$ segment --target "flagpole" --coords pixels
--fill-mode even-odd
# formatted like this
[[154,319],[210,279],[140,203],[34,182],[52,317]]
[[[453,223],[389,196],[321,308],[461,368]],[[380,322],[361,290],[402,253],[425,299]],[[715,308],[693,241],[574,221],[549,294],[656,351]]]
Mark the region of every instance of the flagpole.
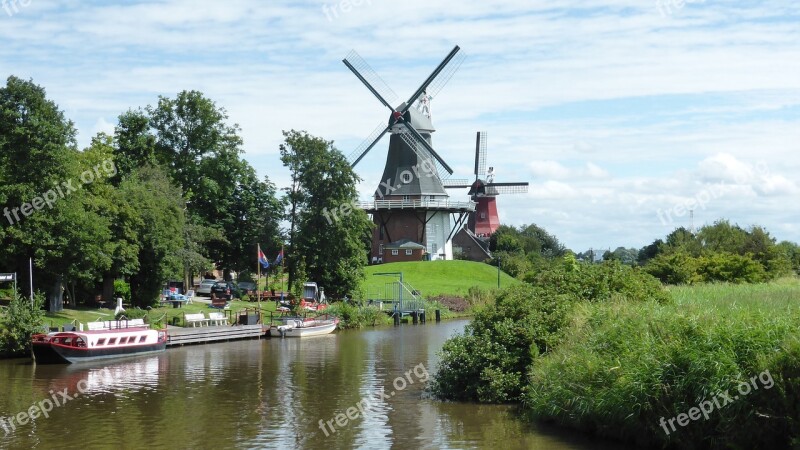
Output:
[[256,294],[258,299],[258,303],[259,315],[260,313],[261,307],[259,287],[260,287],[261,263],[260,258],[261,253],[260,246],[260,242],[257,245],[257,273]]

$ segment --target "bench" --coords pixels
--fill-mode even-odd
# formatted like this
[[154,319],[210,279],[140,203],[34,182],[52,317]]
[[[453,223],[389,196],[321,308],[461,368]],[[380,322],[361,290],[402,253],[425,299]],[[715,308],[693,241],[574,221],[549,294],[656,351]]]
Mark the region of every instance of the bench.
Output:
[[213,324],[219,326],[228,325],[228,320],[227,316],[223,313],[219,312],[212,312],[208,314],[208,320]]
[[206,318],[203,313],[197,313],[193,314],[185,314],[185,321],[187,325],[191,323],[194,328],[198,322],[202,326],[206,323],[210,323],[210,319]]
[[210,307],[212,308],[223,309],[229,309],[229,307],[228,300],[223,297],[220,297],[212,296]]

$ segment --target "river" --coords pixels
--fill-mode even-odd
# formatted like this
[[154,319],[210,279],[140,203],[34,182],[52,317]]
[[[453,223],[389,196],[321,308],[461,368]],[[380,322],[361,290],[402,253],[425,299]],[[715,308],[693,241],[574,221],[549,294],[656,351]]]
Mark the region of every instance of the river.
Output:
[[[408,325],[359,331],[339,331],[332,335],[303,339],[244,341],[169,349],[164,354],[89,366],[37,366],[26,360],[0,361],[0,422],[0,448],[137,449],[305,448],[312,449],[356,448],[441,449],[487,448],[518,449],[617,449],[621,447],[591,440],[572,432],[531,425],[519,420],[515,407],[438,402],[424,396],[425,380],[436,370],[437,354],[446,338],[463,329],[466,321],[451,321],[438,324]],[[52,410],[24,424],[8,419],[35,405]]]

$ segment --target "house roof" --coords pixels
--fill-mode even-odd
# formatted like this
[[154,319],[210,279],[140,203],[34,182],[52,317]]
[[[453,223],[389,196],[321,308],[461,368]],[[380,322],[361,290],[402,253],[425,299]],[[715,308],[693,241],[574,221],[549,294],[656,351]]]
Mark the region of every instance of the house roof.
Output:
[[384,245],[384,249],[415,249],[413,250],[421,249],[425,249],[425,246],[407,239],[402,239],[389,244]]

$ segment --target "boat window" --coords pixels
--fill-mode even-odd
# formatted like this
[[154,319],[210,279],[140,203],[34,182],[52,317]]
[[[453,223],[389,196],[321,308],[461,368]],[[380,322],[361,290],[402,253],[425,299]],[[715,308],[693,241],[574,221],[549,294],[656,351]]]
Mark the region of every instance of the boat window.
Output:
[[117,339],[115,336],[114,338],[110,338],[109,341],[109,345],[113,345],[116,344]]
[[72,338],[64,338],[62,342],[65,345],[71,345],[72,341]]
[[77,338],[75,342],[76,346],[79,347],[86,347],[85,341],[81,338]]
[[99,340],[98,338],[97,344],[98,346],[105,345],[106,339],[107,338],[100,338]]
[[146,335],[145,337],[144,335],[139,338],[139,343],[143,343],[146,339]]

